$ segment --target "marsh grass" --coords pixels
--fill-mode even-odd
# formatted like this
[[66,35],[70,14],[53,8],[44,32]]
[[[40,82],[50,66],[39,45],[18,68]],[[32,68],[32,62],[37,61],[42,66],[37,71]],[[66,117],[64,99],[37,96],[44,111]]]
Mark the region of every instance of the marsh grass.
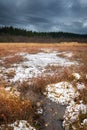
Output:
[[23,61],[24,61],[23,57],[19,55],[13,55],[15,56],[8,57],[3,60],[3,66],[7,68],[10,67],[11,67],[12,64],[17,64]]
[[6,124],[10,122],[12,122],[16,120],[20,120],[23,119],[27,120],[31,119],[31,115],[33,114],[33,111],[31,103],[29,100],[21,100],[16,96],[13,95],[6,91],[5,90],[4,88],[0,88],[0,94],[1,92],[0,97],[0,123],[4,123]]
[[[73,65],[69,67],[49,65],[45,67],[45,69],[44,74],[35,78],[34,76],[32,79],[28,79],[22,82],[17,81],[19,82],[12,83],[12,84],[5,79],[4,75],[3,70],[1,73],[3,74],[3,76],[0,77],[0,121],[1,125],[3,123],[7,124],[7,123],[22,119],[29,120],[31,123],[33,120],[32,118],[34,117],[34,121],[35,121],[39,118],[37,114],[37,116],[35,116],[34,110],[32,107],[32,102],[28,99],[27,101],[25,97],[24,97],[28,91],[33,91],[33,93],[39,95],[39,94],[43,94],[44,91],[45,93],[46,86],[49,84],[57,83],[63,81],[71,82],[76,89],[76,83],[84,83],[86,87],[86,89],[79,91],[80,95],[80,97],[76,100],[84,100],[84,103],[87,103],[87,44],[82,44],[74,43],[68,44],[70,43],[60,44],[26,44],[22,43],[18,44],[17,43],[13,44],[12,43],[8,44],[4,43],[5,44],[0,44],[0,59],[2,59],[3,61],[3,57],[6,57],[11,56],[13,57],[6,58],[4,59],[4,64],[0,62],[0,66],[5,66],[6,68],[10,68],[14,63],[18,64],[23,61],[24,61],[23,57],[19,55],[15,55],[16,53],[25,52],[32,54],[35,54],[39,52],[44,52],[49,53],[49,51],[46,51],[49,49],[53,51],[64,52],[62,51],[72,52],[73,54],[73,56],[68,59],[75,61],[76,61],[80,64],[78,65]],[[16,87],[19,92],[21,93],[21,97],[20,98],[16,96],[13,93],[13,95],[9,92],[8,92],[4,89],[9,86]],[[73,72],[79,73],[81,76],[82,77],[78,80],[75,80],[75,79],[72,75]],[[15,71],[11,70],[8,74],[8,78],[14,77],[15,73]]]

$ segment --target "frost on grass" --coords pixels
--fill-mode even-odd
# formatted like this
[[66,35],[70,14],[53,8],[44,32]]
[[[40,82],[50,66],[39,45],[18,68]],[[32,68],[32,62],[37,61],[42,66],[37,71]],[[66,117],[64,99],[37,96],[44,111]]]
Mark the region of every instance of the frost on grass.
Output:
[[24,58],[28,60],[24,62],[21,63],[23,64],[19,64],[15,71],[16,71],[16,75],[15,75],[13,80],[15,81],[24,79],[28,78],[37,77],[37,76],[42,74],[43,72],[44,74],[45,68],[47,65],[58,65],[65,66],[69,66],[75,63],[73,62],[71,62],[65,59],[66,58],[61,58],[57,56],[57,52],[54,52],[50,53],[45,53],[29,54],[26,53],[26,54],[23,53]]
[[65,116],[64,117],[63,126],[64,126],[66,130],[87,130],[87,105],[82,103],[81,101],[79,104],[78,104],[74,102],[69,103],[71,104],[66,108]]
[[79,73],[73,73],[72,76],[76,79],[74,80],[79,80],[81,77]]
[[29,78],[40,76],[45,72],[45,67],[49,65],[65,66],[70,66],[78,63],[74,61],[72,62],[68,60],[70,59],[60,57],[58,54],[58,52],[54,51],[55,52],[46,53],[46,52],[34,54],[22,53],[17,54],[17,55],[21,55],[25,61],[20,62],[22,63],[17,64],[13,64],[12,67],[12,68],[7,69],[3,70],[3,72],[7,72],[8,73],[13,69],[15,73],[15,74],[13,78],[12,76],[10,80],[14,82],[18,81],[22,81]]
[[43,114],[43,109],[41,107],[37,109],[37,113],[39,114]]
[[77,101],[75,100],[71,101],[69,104],[69,106],[67,106],[64,117],[63,125],[65,129],[66,130],[87,130],[87,103],[85,99],[86,97],[86,93],[83,92],[87,90],[85,88],[87,87],[82,83],[77,83],[76,88],[77,86],[77,91],[81,92],[79,94],[80,99],[79,97]]
[[10,93],[10,94],[15,96],[20,97],[20,92],[18,91],[17,90],[15,87],[7,87],[4,89]]
[[78,90],[82,90],[86,88],[85,87],[84,83],[77,83],[77,88]]
[[8,126],[2,125],[0,128],[2,130],[4,129],[9,130],[37,130],[35,128],[30,125],[27,121],[23,120],[18,120],[20,121],[17,121],[12,124],[8,124]]
[[60,103],[63,104],[69,104],[70,102],[71,101],[77,96],[80,94],[77,92],[75,94],[75,90],[72,85],[73,84],[71,84],[67,82],[58,82],[60,83],[52,84],[51,84],[46,87],[47,97],[54,102]]
[[[62,52],[62,54],[64,57],[71,58],[73,55],[73,53],[71,52]],[[61,54],[61,53],[60,52],[60,54]]]
[[69,58],[73,56],[73,53],[71,52],[66,52],[64,55],[64,56],[69,57]]

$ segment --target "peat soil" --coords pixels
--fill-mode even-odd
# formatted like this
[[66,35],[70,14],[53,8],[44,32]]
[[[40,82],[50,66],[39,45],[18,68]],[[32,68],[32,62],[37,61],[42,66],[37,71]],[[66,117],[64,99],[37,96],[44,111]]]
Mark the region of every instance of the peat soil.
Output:
[[27,100],[28,98],[33,102],[34,106],[33,106],[35,110],[37,115],[38,115],[39,112],[39,116],[37,116],[36,120],[35,118],[36,122],[35,120],[36,125],[39,129],[40,130],[64,130],[63,125],[62,127],[64,112],[65,114],[66,105],[62,105],[58,103],[54,102],[53,102],[44,95],[40,93],[41,94],[38,94],[32,91],[27,91],[26,95],[25,93]]
[[45,125],[41,126],[41,130],[64,130],[63,125],[62,127],[63,117],[65,112],[66,106],[53,102],[47,98],[45,98],[45,101],[44,98],[43,97],[42,101],[43,99],[44,101],[43,103],[42,106],[43,112],[41,116],[42,120],[43,120],[44,124]]

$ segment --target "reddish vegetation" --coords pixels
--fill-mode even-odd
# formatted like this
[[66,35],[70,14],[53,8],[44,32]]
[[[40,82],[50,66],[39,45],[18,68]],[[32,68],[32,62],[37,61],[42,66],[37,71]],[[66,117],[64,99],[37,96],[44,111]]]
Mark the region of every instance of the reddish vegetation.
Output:
[[32,111],[33,113],[32,108],[31,104],[29,100],[21,100],[17,98],[19,97],[16,97],[8,92],[7,92],[2,88],[0,88],[0,123],[4,122],[5,123],[10,122],[8,121],[12,122],[10,121],[15,121],[17,119],[27,119],[31,118],[31,113]]
[[7,58],[5,58],[3,65],[3,66],[8,67],[10,67],[11,64],[18,63],[23,61],[23,57],[19,55],[17,55]]
[[[75,66],[75,65],[70,67],[64,68],[59,67],[61,66],[57,67],[59,66],[48,66],[46,67],[46,71],[52,71],[54,74],[54,76],[50,76],[47,78],[48,77],[43,77],[43,76],[37,79],[32,80],[35,82],[37,82],[38,85],[34,85],[38,87],[39,89],[39,86],[43,86],[42,87],[49,83],[51,83],[56,82],[60,80],[65,80],[63,79],[67,80],[70,79],[70,76],[73,71],[78,72],[84,77],[84,73],[85,75],[87,72],[87,54],[86,56],[87,52],[87,44],[70,43],[58,44],[54,43],[56,44],[39,44],[35,43],[37,44],[28,43],[30,44],[26,43],[4,43],[0,44],[0,57],[12,56],[13,57],[6,58],[4,61],[3,66],[7,67],[11,67],[9,66],[15,63],[18,63],[24,60],[22,56],[18,55],[13,55],[20,52],[24,52],[33,53],[31,54],[37,53],[41,51],[45,51],[45,49],[55,50],[59,52],[63,51],[68,52],[68,51],[73,53],[73,57],[72,55],[71,60],[75,60],[79,62],[79,66]],[[10,71],[12,72],[9,72],[8,76],[14,76],[15,72],[14,71]],[[63,58],[63,55],[62,56]]]
[[[0,60],[4,57],[8,56],[12,56],[8,58],[5,58],[3,63],[0,63],[0,66],[10,67],[12,64],[21,62],[24,60],[22,56],[16,55],[14,54],[21,52],[27,52],[33,54],[40,52],[45,51],[45,49],[55,50],[59,52],[63,51],[68,52],[68,51],[73,53],[73,56],[68,59],[73,60],[75,60],[79,62],[79,65],[74,65],[70,67],[66,67],[56,66],[50,65],[45,68],[46,70],[44,71],[49,72],[53,72],[53,73],[50,77],[50,75],[41,76],[36,78],[29,79],[26,81],[25,81],[22,83],[19,82],[15,83],[15,85],[17,88],[17,90],[21,92],[21,96],[24,96],[22,97],[16,97],[8,92],[6,92],[4,88],[8,86],[9,83],[4,80],[4,78],[0,77],[0,120],[1,124],[3,122],[8,123],[6,122],[14,121],[17,119],[27,119],[32,120],[31,115],[33,115],[33,111],[32,104],[30,101],[31,100],[25,100],[25,97],[24,97],[28,91],[29,90],[33,91],[33,93],[38,95],[42,93],[45,89],[46,85],[53,83],[56,83],[62,81],[72,81],[75,87],[75,83],[78,82],[83,82],[87,87],[87,76],[86,78],[87,70],[87,44],[70,43],[60,44],[36,44],[14,43],[15,44],[9,43],[2,43],[4,44],[0,44]],[[77,81],[76,81],[73,82],[73,76],[72,75],[73,72],[76,72],[80,74],[82,78]],[[7,76],[9,77],[13,77],[15,75],[15,71],[14,70],[10,70]],[[84,95],[82,95],[84,99],[85,92],[84,90]],[[11,85],[13,86],[14,84],[11,84],[10,82],[10,87]],[[29,84],[29,81],[31,81],[31,84]],[[62,55],[61,55],[62,57],[64,56]],[[86,98],[85,100],[87,100]]]

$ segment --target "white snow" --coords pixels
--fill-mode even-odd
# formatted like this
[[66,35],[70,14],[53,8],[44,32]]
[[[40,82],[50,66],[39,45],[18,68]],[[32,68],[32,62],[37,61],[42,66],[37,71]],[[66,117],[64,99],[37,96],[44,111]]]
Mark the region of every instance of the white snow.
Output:
[[39,66],[43,66],[41,67],[46,66],[49,64],[55,64],[64,65],[68,65],[66,66],[71,65],[75,63],[71,62],[68,60],[64,58],[59,57],[56,51],[49,53],[42,53],[32,54],[28,54],[24,57],[28,59],[28,62],[29,60],[31,65],[34,64]]
[[78,104],[73,101],[73,103],[72,101],[66,109],[64,117],[63,125],[66,129],[68,127],[66,126],[71,126],[73,130],[76,129],[76,130],[80,128],[80,127],[84,128],[82,127],[86,124],[87,126],[87,118],[86,120],[84,115],[83,121],[80,121],[80,118],[82,114],[87,115],[87,105],[82,103]]
[[[15,55],[19,55],[24,56],[22,57],[26,60],[18,64],[16,64],[16,63],[11,66],[13,67],[7,68],[4,67],[4,70],[2,66],[1,71],[2,69],[4,73],[5,72],[9,73],[10,70],[13,69],[15,73],[14,78],[12,78],[9,80],[14,82],[18,81],[22,81],[25,80],[29,78],[40,76],[45,72],[45,67],[49,65],[64,66],[70,66],[78,63],[75,61],[71,62],[71,61],[68,60],[70,59],[60,57],[60,52],[58,52],[54,51],[48,49],[46,52],[41,52],[34,54],[25,53],[23,52],[15,54]],[[71,52],[66,52],[68,53],[66,54],[70,56],[71,54]],[[63,53],[65,52],[61,52],[62,53]]]
[[39,114],[43,114],[43,109],[41,107],[37,109],[37,113]]
[[74,73],[72,74],[75,79],[78,80],[81,78],[80,74],[78,73]]
[[77,89],[80,90],[85,89],[85,87],[84,83],[77,83]]
[[72,84],[71,84],[68,82],[60,82],[56,84],[53,84],[47,85],[46,89],[47,93],[48,94],[46,94],[48,98],[54,102],[60,103],[63,104],[67,104],[75,98],[75,96],[78,96],[79,95],[78,91],[77,93],[75,93],[75,89],[73,88]]
[[11,81],[15,81],[14,82],[19,80],[22,81],[26,79],[39,76],[43,73],[44,73],[45,69],[46,66],[49,65],[55,65],[68,66],[78,63],[74,61],[74,62],[69,61],[68,59],[62,58],[57,55],[57,52],[44,53],[45,52],[41,53],[33,54],[23,53],[19,53],[19,55],[21,55],[26,59],[28,60],[16,65],[14,63],[13,68],[15,69],[15,73],[16,73],[14,77]]
[[7,91],[11,91],[11,87],[6,87],[5,90]]
[[79,112],[83,113],[81,114],[86,114],[87,112],[87,105],[85,105],[81,103],[82,104],[77,105],[76,108],[78,111],[79,109]]
[[69,58],[70,58],[74,55],[73,54],[72,52],[65,52],[64,55],[65,56]]
[[[10,130],[12,127],[12,130],[37,130],[35,128],[30,125],[27,121],[23,120],[18,120],[20,121],[17,121],[12,124],[8,124],[8,128],[11,127]],[[3,125],[0,127],[3,128],[5,126]]]
[[87,126],[87,119],[84,119],[83,122],[83,124]]
[[[22,53],[18,53],[15,55],[21,55],[26,60],[18,64],[13,64],[11,68],[7,68],[3,67],[0,68],[0,77],[2,77],[2,71],[3,73],[4,74],[9,73],[9,71],[13,69],[15,73],[14,77],[9,80],[14,82],[18,81],[22,81],[26,79],[34,77],[41,76],[45,71],[46,66],[50,65],[69,66],[76,64],[79,64],[75,61],[71,62],[70,60],[65,57],[71,58],[73,54],[70,52],[61,52],[59,53],[55,51],[53,52],[54,51],[47,49],[49,50],[43,50],[45,51],[40,53],[34,54]],[[74,124],[74,123],[78,122],[79,126],[83,127],[84,125],[87,126],[87,120],[85,117],[80,123],[80,114],[86,114],[87,116],[87,105],[82,103],[84,102],[80,100],[79,104],[75,103],[73,100],[74,98],[79,96],[79,92],[76,92],[76,91],[72,85],[71,83],[65,81],[54,84],[51,84],[47,85],[46,90],[47,91],[43,94],[45,95],[52,101],[64,105],[68,105],[65,112],[63,126],[66,128],[64,129],[69,129],[69,127],[72,123],[73,124],[71,129],[76,130],[77,125]],[[9,124],[9,126],[13,127],[14,130],[35,130],[28,122],[24,120],[19,120],[21,121],[17,121],[12,124]],[[9,92],[18,96],[21,94],[18,92],[17,92],[15,88],[7,87],[4,89]],[[85,85],[82,83],[77,83],[76,88],[77,86],[77,90],[81,90],[85,88]],[[79,73],[72,73],[73,76],[76,81],[80,79],[81,77]],[[43,110],[41,107],[37,109],[37,113],[39,114],[43,114]],[[63,58],[58,55],[63,54],[64,54],[65,58]],[[5,78],[7,78],[7,75],[4,75],[4,79]],[[2,63],[3,61],[0,60]],[[8,58],[10,57],[5,57]],[[86,77],[87,79],[87,74]]]
[[86,75],[86,80],[87,78],[87,73]]
[[9,86],[4,89],[9,92],[11,94],[18,97],[20,96],[20,92],[18,91],[17,90],[15,87],[9,87]]

